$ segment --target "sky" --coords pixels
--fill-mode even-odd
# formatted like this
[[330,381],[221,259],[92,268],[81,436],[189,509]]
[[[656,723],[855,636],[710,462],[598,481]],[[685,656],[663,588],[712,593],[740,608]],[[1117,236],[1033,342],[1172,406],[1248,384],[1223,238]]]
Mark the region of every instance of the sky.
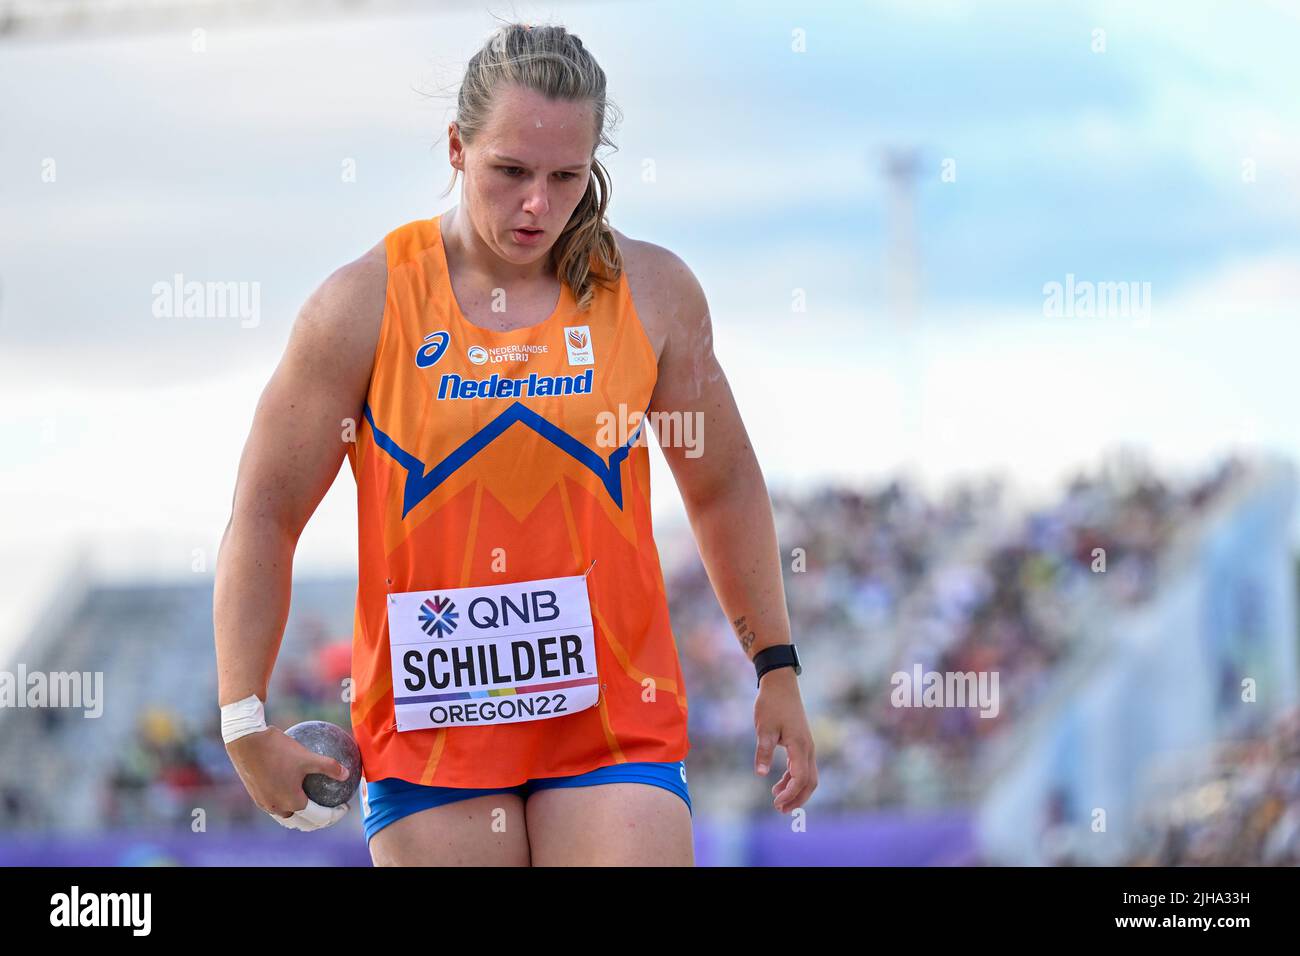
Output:
[[[796,489],[827,480],[871,481],[906,472],[934,487],[995,472],[1040,495],[1118,446],[1137,448],[1172,473],[1196,473],[1230,448],[1299,456],[1293,365],[1300,350],[1300,64],[1300,4],[898,3],[628,3],[458,5],[449,12],[167,25],[151,32],[0,41],[0,579],[6,619],[84,543],[105,567],[160,574],[211,573],[252,411],[303,301],[323,278],[401,224],[450,209],[445,131],[464,64],[502,16],[565,23],[601,61],[623,118],[605,161],[615,182],[609,219],[623,233],[673,249],[697,274],[709,299],[716,345],[770,486]],[[886,150],[915,151],[914,225],[919,305],[908,323],[891,295],[891,196],[882,169]],[[355,568],[355,488],[346,465],[299,543],[298,570]],[[174,278],[257,284],[259,319],[159,317],[155,287]],[[1150,307],[1138,315],[1047,314],[1044,286],[1065,282],[1134,283]],[[681,523],[681,501],[656,449],[652,479],[657,522]]]

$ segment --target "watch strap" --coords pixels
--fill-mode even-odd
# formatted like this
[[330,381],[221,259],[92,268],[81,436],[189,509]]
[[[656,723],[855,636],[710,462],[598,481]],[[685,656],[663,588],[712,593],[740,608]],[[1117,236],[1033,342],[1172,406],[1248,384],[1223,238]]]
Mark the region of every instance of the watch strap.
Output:
[[762,676],[768,671],[787,666],[794,668],[796,675],[800,674],[802,669],[797,652],[793,644],[781,644],[763,649],[754,656],[753,661],[760,686]]

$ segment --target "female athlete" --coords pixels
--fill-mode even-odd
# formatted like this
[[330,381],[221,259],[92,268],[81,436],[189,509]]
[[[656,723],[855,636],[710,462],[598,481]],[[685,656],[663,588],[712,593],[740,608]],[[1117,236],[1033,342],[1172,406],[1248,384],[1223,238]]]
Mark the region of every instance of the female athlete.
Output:
[[803,806],[817,784],[813,742],[799,693],[770,498],[726,379],[714,354],[707,301],[692,271],[671,251],[624,236],[606,224],[610,177],[594,152],[608,144],[605,74],[577,37],[558,26],[499,28],[468,64],[447,138],[453,175],[464,174],[460,203],[440,216],[407,223],[326,279],[299,312],[282,360],[261,396],[238,470],[232,513],[218,556],[214,617],[223,729],[229,755],[255,803],[287,826],[307,830],[331,824],[347,811],[310,802],[301,786],[306,772],[346,777],[336,761],[314,755],[264,720],[263,707],[289,609],[293,556],[301,532],[347,457],[358,487],[359,575],[353,642],[351,724],[363,761],[362,813],[375,865],[693,865],[691,799],[686,785],[687,705],[651,523],[646,425],[652,425],[679,487],[713,588],[757,674],[755,771],[766,776],[779,745],[789,768],[771,790],[780,813]]

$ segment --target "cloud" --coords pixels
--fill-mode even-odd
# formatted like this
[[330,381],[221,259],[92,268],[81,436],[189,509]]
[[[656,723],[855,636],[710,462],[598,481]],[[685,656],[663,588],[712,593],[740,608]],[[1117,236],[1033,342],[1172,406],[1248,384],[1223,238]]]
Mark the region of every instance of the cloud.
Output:
[[1235,256],[1222,262],[1215,270],[1195,278],[1176,292],[1172,302],[1164,308],[1173,314],[1254,315],[1264,314],[1294,316],[1300,308],[1300,247],[1292,249],[1277,249],[1258,256]]

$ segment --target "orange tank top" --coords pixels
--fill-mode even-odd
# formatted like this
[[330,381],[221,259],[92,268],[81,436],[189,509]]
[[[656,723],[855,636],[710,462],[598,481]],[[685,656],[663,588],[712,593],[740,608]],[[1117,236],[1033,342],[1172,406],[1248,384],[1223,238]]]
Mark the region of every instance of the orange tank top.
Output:
[[[452,291],[438,217],[405,225],[386,235],[388,291],[364,414],[347,456],[356,481],[359,531],[359,581],[354,623],[351,719],[367,779],[397,778],[426,785],[472,788],[515,786],[531,778],[572,775],[623,762],[683,760],[687,754],[687,703],[651,521],[648,450],[638,416],[647,411],[657,377],[657,358],[635,310],[625,273],[611,290],[597,286],[591,307],[579,312],[571,289],[563,282],[556,312],[538,325],[504,332],[478,328],[462,316]],[[454,726],[398,731],[387,610],[391,595],[586,575],[599,688],[597,704],[566,716],[480,726]]]

